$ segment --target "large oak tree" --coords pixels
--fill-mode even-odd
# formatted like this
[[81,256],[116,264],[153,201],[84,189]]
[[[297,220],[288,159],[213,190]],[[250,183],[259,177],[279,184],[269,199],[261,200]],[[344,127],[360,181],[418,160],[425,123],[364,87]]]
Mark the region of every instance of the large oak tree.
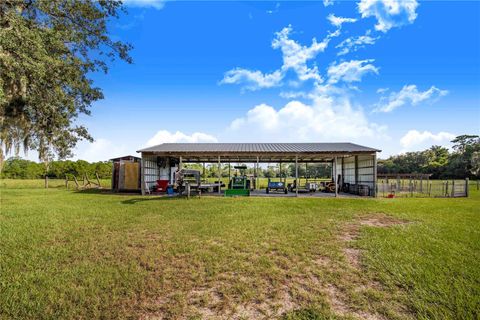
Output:
[[112,39],[108,34],[107,21],[118,16],[123,4],[117,0],[0,0],[0,169],[6,153],[32,150],[38,150],[40,160],[47,162],[55,156],[65,158],[72,155],[72,150],[80,139],[93,140],[85,127],[76,123],[79,114],[90,114],[89,110],[93,102],[103,98],[101,89],[94,86],[89,76],[93,73],[101,71],[107,72],[107,63],[116,58],[131,62],[129,54],[130,45]]

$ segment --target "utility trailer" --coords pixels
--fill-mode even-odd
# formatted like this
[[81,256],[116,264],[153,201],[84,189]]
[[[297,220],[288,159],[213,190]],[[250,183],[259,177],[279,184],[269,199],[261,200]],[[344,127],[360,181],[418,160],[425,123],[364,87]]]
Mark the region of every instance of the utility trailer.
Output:
[[289,193],[288,192],[288,190],[284,182],[282,181],[271,181],[270,177],[268,180],[268,184],[266,189],[266,193],[268,194],[272,191],[281,192],[285,194]]

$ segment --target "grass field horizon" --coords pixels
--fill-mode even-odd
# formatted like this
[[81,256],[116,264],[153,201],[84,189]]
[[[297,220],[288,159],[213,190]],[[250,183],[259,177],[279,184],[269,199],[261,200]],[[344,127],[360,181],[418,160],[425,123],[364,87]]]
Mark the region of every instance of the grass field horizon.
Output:
[[469,198],[441,199],[350,199],[238,198],[208,197],[184,199],[111,194],[94,190],[65,190],[64,184],[44,190],[33,182],[0,182],[1,209],[0,218],[0,319],[102,318],[177,319],[283,318],[288,319],[475,319],[479,317],[480,295],[480,220],[478,216],[480,193],[472,186]]

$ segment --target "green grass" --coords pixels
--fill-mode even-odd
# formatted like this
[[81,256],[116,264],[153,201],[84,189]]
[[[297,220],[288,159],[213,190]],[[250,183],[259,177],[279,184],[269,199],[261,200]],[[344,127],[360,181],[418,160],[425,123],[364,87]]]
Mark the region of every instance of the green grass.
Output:
[[[116,195],[92,190],[81,192],[59,188],[42,189],[40,184],[4,181],[0,182],[0,319],[184,318],[189,319],[218,317],[308,319],[349,319],[370,315],[391,319],[478,319],[480,307],[480,193],[473,188],[469,199],[416,199],[219,198],[209,197],[186,199]],[[384,227],[359,225],[361,218],[386,216],[410,223]],[[361,253],[359,266],[353,265],[344,254],[346,247]],[[358,239],[346,241],[340,237],[349,228],[359,229]]]
[[[45,188],[45,181],[42,179],[0,179],[0,189],[6,189],[4,188],[13,189],[32,189]],[[64,179],[49,179],[48,184],[49,188],[61,188],[65,189],[66,187]],[[103,188],[111,188],[111,179],[100,179],[100,183]],[[69,189],[75,189],[76,187],[75,183],[71,178],[68,183]],[[78,182],[80,187],[87,183],[80,179]],[[97,182],[96,179],[92,179],[91,182]]]

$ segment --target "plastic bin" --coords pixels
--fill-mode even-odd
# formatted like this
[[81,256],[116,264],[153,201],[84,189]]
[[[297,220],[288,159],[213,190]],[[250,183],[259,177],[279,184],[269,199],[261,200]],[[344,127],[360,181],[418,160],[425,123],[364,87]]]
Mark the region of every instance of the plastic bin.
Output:
[[169,180],[157,180],[156,191],[159,192],[166,192],[168,186]]

